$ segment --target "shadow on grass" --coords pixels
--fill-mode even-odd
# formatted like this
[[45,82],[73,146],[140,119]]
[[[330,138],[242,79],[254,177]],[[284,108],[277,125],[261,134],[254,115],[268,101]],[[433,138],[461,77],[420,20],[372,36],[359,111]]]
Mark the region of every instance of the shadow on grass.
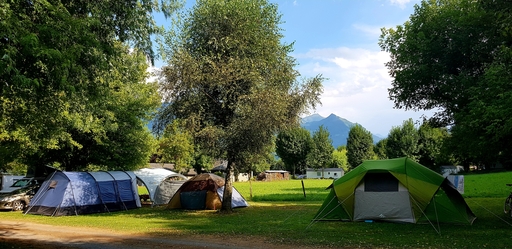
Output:
[[146,234],[155,236],[176,235],[212,235],[228,239],[230,236],[251,237],[259,237],[271,243],[282,243],[295,245],[319,245],[327,247],[366,247],[371,248],[378,247],[401,248],[405,247],[456,248],[481,248],[485,247],[506,248],[511,244],[509,238],[512,231],[512,219],[506,217],[502,211],[502,200],[498,198],[473,198],[467,201],[471,208],[478,218],[472,225],[436,224],[403,224],[379,222],[368,223],[362,222],[310,222],[322,203],[282,202],[252,202],[250,207],[237,209],[231,214],[222,214],[216,211],[167,210],[163,207],[151,208],[144,208],[122,212],[97,215],[103,217],[112,217],[116,219],[138,219],[142,221],[141,226],[147,227]]

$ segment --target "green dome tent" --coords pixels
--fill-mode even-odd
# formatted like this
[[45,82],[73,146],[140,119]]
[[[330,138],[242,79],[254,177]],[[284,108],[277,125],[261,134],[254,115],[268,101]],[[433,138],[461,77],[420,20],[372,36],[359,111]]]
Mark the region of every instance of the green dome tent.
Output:
[[435,172],[408,158],[398,158],[385,160],[368,160],[332,183],[330,192],[320,209],[312,221],[327,220],[335,220],[356,221],[377,220],[393,222],[420,223],[435,223],[439,222],[448,223],[471,224],[476,218],[461,195],[447,179]]

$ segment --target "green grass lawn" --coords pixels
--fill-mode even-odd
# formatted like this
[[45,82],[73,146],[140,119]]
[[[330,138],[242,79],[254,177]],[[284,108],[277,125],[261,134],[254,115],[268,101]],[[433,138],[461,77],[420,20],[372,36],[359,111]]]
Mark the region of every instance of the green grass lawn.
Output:
[[465,176],[465,200],[478,218],[472,225],[428,224],[399,224],[379,222],[372,223],[358,222],[311,222],[328,192],[325,188],[331,184],[333,180],[303,180],[306,198],[302,188],[302,181],[296,180],[269,182],[235,183],[237,190],[249,201],[250,207],[237,209],[233,214],[223,214],[213,211],[166,210],[162,207],[151,208],[147,207],[128,211],[78,216],[51,217],[32,215],[24,215],[18,212],[0,212],[0,218],[7,220],[27,221],[55,225],[94,227],[129,232],[143,233],[147,235],[178,235],[203,234],[227,236],[257,237],[276,244],[315,245],[336,247],[427,248],[511,248],[512,220],[503,214],[503,203],[511,189],[504,184],[512,181],[512,172],[488,174],[471,174]]

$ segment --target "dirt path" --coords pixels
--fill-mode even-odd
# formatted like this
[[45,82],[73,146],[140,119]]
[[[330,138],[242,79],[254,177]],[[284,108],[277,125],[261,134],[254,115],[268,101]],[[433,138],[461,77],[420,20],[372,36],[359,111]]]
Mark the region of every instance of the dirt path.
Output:
[[57,248],[67,249],[70,248],[95,249],[99,248],[110,249],[127,248],[125,249],[146,248],[156,249],[163,248],[182,248],[186,249],[199,248],[248,248],[253,249],[260,248],[271,249],[275,248],[286,249],[290,249],[297,248],[297,246],[285,245],[273,245],[260,240],[256,238],[238,238],[234,237],[224,238],[219,238],[211,236],[174,237],[154,237],[134,234],[120,233],[98,229],[43,225],[44,224],[9,221],[0,221],[0,248],[32,248],[36,249]]

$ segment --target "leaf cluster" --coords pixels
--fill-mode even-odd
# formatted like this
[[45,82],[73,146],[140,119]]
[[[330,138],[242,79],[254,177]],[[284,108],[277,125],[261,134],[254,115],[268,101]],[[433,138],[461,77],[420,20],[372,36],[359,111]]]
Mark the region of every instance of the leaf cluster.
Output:
[[[0,139],[2,164],[18,159],[25,159],[40,165],[56,160],[61,164],[67,164],[80,157],[75,165],[106,163],[123,169],[126,161],[129,165],[140,164],[141,151],[147,150],[150,137],[141,122],[152,112],[156,92],[154,84],[141,85],[146,79],[147,58],[153,59],[155,55],[152,49],[150,35],[159,33],[162,29],[155,25],[151,14],[154,10],[170,13],[176,5],[176,1],[101,1],[36,1],[1,1],[0,6]],[[130,147],[125,143],[136,143],[147,148],[132,148],[135,153],[127,153]],[[126,45],[136,50],[132,56]],[[90,157],[96,157],[93,163]]]
[[414,13],[407,22],[392,29],[383,29],[379,44],[383,50],[390,53],[391,60],[386,64],[393,79],[389,93],[397,108],[420,110],[438,109],[436,114],[429,122],[436,127],[450,126],[453,139],[451,146],[460,161],[491,166],[499,161],[507,167],[511,167],[512,159],[509,148],[511,135],[510,122],[510,79],[511,71],[510,64],[512,40],[512,25],[511,5],[505,1],[433,0],[423,2],[415,7]]
[[216,148],[211,153],[223,154],[231,160],[242,163],[246,154],[265,155],[267,146],[272,143],[273,136],[282,128],[298,123],[298,116],[310,107],[318,102],[322,78],[319,76],[302,83],[295,81],[298,74],[293,68],[296,64],[294,59],[287,54],[293,49],[291,45],[281,44],[280,16],[277,12],[277,6],[266,1],[226,1],[206,0],[197,2],[184,21],[180,44],[168,46],[172,52],[161,75],[164,81],[160,88],[168,104],[159,114],[156,128],[161,130],[171,121],[178,118],[185,120],[196,141],[203,148]]
[[373,138],[372,134],[359,124],[355,124],[357,125],[352,126],[349,132],[346,149],[347,149],[347,160],[350,168],[354,168],[360,165],[364,161],[373,159],[374,155],[373,148]]

